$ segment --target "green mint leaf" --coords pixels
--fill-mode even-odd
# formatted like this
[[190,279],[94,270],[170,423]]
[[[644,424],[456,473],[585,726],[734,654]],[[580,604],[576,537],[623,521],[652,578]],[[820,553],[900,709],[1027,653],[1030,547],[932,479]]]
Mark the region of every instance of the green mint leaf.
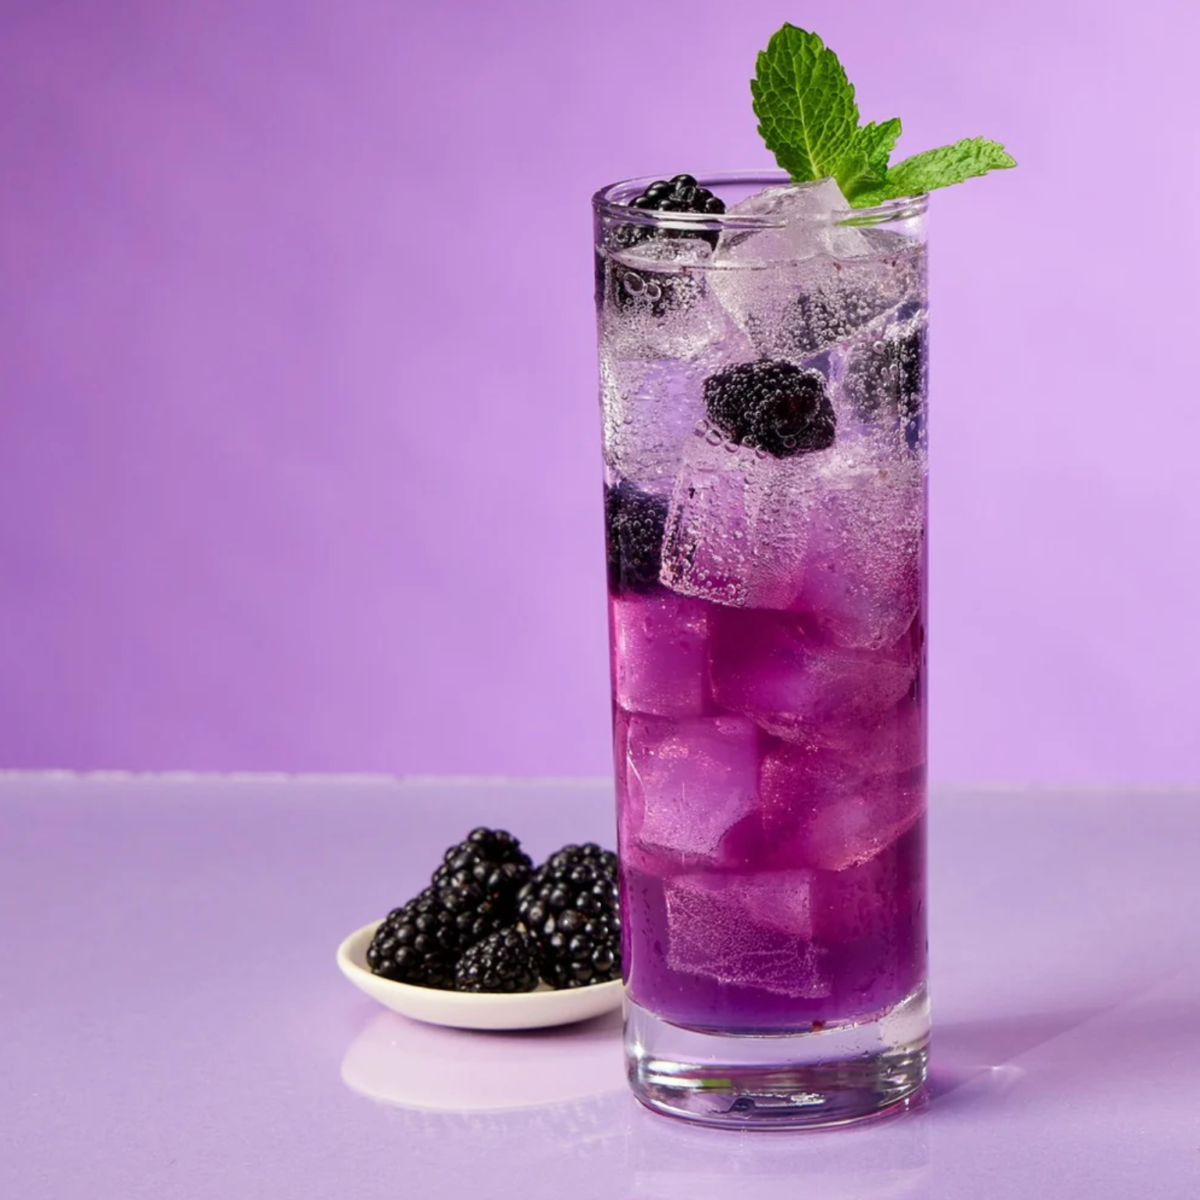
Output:
[[758,55],[755,79],[751,81],[754,110],[759,120],[759,132],[781,167],[797,182],[818,180],[834,175],[839,164],[854,142],[859,118],[854,92],[836,55],[814,34],[787,23],[770,38],[767,48]]
[[999,143],[980,138],[972,138],[915,155],[889,169],[881,186],[860,191],[852,200],[854,206],[875,205],[887,200],[925,192],[959,183],[992,170],[1016,167],[1016,162]]
[[901,122],[899,118],[892,118],[880,124],[871,122],[856,131],[855,144],[863,151],[875,170],[882,176],[886,174],[890,154],[901,133]]
[[875,191],[885,184],[889,155],[901,131],[901,124],[898,118],[893,118],[881,124],[871,123],[857,129],[849,147],[840,160],[834,174],[842,193],[852,202],[857,195]]

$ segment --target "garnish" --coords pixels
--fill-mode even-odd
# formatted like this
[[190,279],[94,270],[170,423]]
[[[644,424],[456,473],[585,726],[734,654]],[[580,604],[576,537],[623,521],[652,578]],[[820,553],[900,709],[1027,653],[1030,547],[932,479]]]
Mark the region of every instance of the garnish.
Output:
[[852,207],[872,206],[894,199],[956,184],[995,169],[1011,168],[1018,165],[999,143],[982,138],[967,138],[952,145],[918,153],[892,166],[888,163],[902,127],[899,118],[861,125],[854,90],[836,54],[815,34],[785,23],[758,56],[756,77],[751,81],[754,109],[759,121],[759,132],[781,167],[798,183],[833,177]]

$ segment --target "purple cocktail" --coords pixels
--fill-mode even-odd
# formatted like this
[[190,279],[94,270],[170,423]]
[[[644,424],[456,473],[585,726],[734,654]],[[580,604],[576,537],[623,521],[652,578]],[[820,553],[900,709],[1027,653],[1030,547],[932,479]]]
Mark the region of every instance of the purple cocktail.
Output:
[[[618,184],[597,195],[597,292],[605,459],[611,648],[630,1075],[640,1099],[669,1113],[725,1123],[820,1124],[852,1119],[896,1104],[921,1085],[926,1060],[925,795],[926,268],[922,196],[850,211],[833,181],[797,185],[775,175],[663,182],[652,206],[630,205],[652,181]],[[684,199],[662,207],[663,187]]]

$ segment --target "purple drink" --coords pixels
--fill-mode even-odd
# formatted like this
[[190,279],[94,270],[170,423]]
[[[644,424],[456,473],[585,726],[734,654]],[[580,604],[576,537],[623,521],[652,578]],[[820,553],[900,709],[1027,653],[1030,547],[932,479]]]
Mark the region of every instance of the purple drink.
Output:
[[926,309],[923,198],[850,213],[833,183],[782,186],[780,177],[727,177],[710,184],[729,212],[632,212],[627,203],[648,181],[618,185],[597,196],[597,260],[615,741],[631,1079],[640,1099],[666,1112],[728,1123],[818,1124],[849,1119],[896,1104],[923,1080],[927,1038],[925,900],[925,451]]
[[[914,679],[908,693],[889,710],[874,717],[805,725],[803,742],[775,738],[744,715],[754,691],[739,689],[737,710],[712,705],[712,715],[675,719],[616,711],[626,976],[630,998],[673,1024],[732,1033],[788,1032],[880,1018],[920,988],[925,976],[924,887],[924,715]],[[735,647],[759,664],[765,656],[756,634],[769,646],[779,631],[749,628],[735,633]],[[614,621],[621,622],[622,597],[613,597]],[[725,633],[716,633],[713,654],[722,655]],[[882,695],[896,683],[890,661]],[[728,616],[715,613],[713,623],[719,631]],[[788,634],[804,626],[779,623]]]

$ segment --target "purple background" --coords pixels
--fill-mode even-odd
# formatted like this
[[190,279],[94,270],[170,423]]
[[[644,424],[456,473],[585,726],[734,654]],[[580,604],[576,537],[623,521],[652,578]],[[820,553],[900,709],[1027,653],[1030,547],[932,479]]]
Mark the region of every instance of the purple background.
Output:
[[654,5],[542,2],[399,4],[392,0],[6,2],[0,19],[0,766],[584,773],[609,769],[588,195],[596,186],[627,175],[767,164],[747,99],[754,54],[784,18],[817,27],[846,62],[866,118],[903,117],[905,153],[976,133],[1006,141],[1022,168],[938,196],[934,205],[934,773],[942,778],[1075,781],[1200,779],[1197,524],[1197,223],[1184,198],[1199,195],[1194,113],[1197,12],[1191,0],[1144,4],[935,0],[786,3],[672,0]]

